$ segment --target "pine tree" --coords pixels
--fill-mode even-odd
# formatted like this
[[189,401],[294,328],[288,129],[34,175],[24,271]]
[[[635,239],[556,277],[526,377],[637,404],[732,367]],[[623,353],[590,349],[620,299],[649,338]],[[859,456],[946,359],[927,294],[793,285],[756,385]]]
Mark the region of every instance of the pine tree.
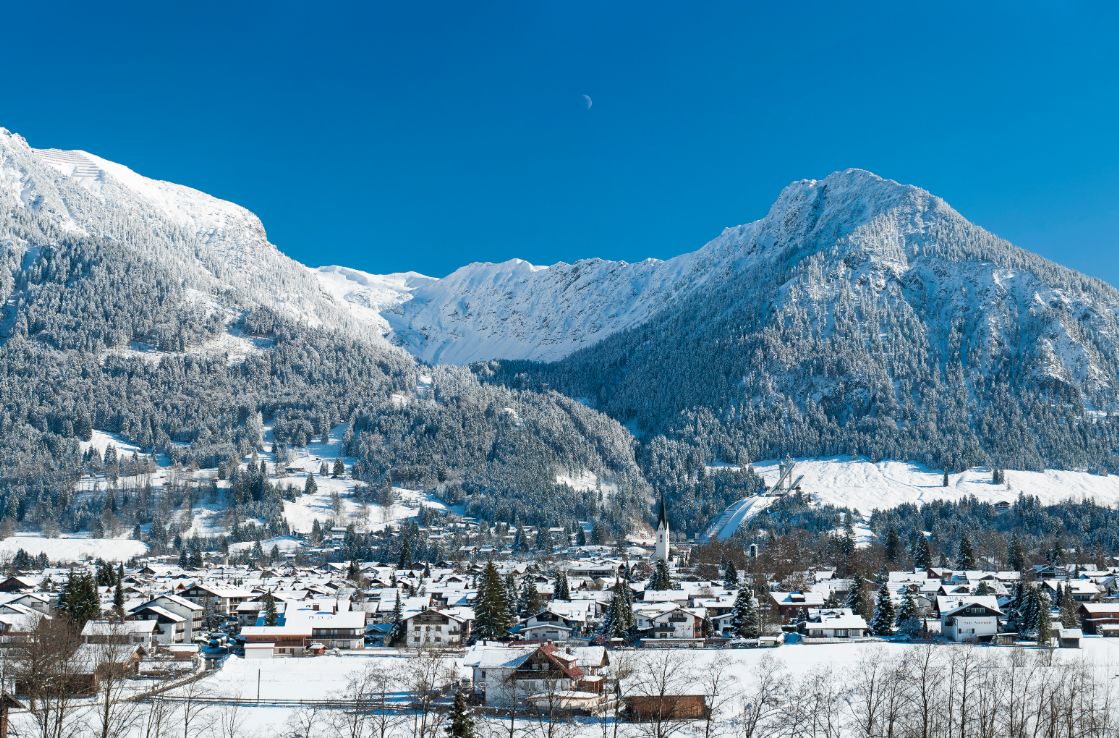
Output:
[[1009,567],[1013,570],[1021,572],[1025,567],[1025,559],[1020,540],[1016,532],[1012,534],[1008,547],[1008,553],[1007,558]]
[[744,586],[738,591],[732,612],[732,624],[735,634],[742,638],[753,639],[761,636],[759,615],[752,592],[748,586]]
[[724,586],[729,590],[735,589],[739,586],[738,579],[738,572],[732,560],[728,559],[726,562],[724,573]]
[[895,618],[895,610],[891,598],[888,582],[883,582],[878,590],[875,609],[869,624],[870,629],[873,634],[879,636],[887,636],[892,634]]
[[487,563],[483,572],[476,600],[475,611],[474,638],[478,640],[497,640],[506,638],[511,623],[506,588],[492,560]]
[[628,585],[623,579],[619,578],[614,585],[612,598],[600,628],[600,632],[607,638],[628,638],[631,633],[634,623],[632,608],[631,590]]
[[1019,615],[1016,620],[1019,627],[1019,634],[1023,636],[1028,637],[1036,632],[1041,608],[1039,593],[1036,587],[1025,585],[1025,589],[1022,600],[1022,604],[1018,611]]
[[916,603],[910,591],[906,588],[902,596],[900,605],[897,614],[897,628],[900,633],[909,636],[913,636],[920,628]]
[[413,557],[411,539],[407,536],[402,536],[403,538],[397,564],[397,568],[403,570],[411,569],[413,562]]
[[556,577],[553,597],[555,600],[566,601],[571,599],[570,587],[566,573],[563,571],[559,571]]
[[522,583],[522,588],[519,600],[519,609],[522,616],[527,617],[540,612],[542,604],[541,597],[537,589],[532,576],[525,576]]
[[949,487],[949,473],[946,467],[943,472],[942,483],[942,487]]
[[472,715],[467,706],[465,691],[460,687],[456,691],[452,708],[449,716],[450,720],[445,729],[446,735],[452,738],[476,738],[475,727]]
[[912,555],[914,567],[918,569],[927,569],[931,566],[932,558],[928,538],[918,531],[914,535],[912,550]]
[[101,616],[100,599],[95,578],[87,572],[76,573],[71,571],[60,597],[58,607],[59,611],[63,613],[80,629],[90,620]]
[[896,529],[891,527],[886,534],[884,544],[884,552],[887,562],[894,564],[898,562],[900,555],[901,541]]
[[511,572],[506,575],[504,580],[505,596],[508,609],[508,617],[510,623],[514,622],[519,616],[518,606],[519,604],[519,591],[512,573]]
[[867,593],[863,578],[859,574],[852,575],[852,585],[849,591],[844,605],[854,613],[860,615],[868,619],[871,615],[870,608],[869,593]]
[[115,584],[113,598],[113,608],[115,616],[122,619],[124,618],[124,611],[125,599],[122,585],[122,581],[118,579]]
[[1062,626],[1066,628],[1081,628],[1078,604],[1075,598],[1071,595],[1070,590],[1066,587],[1065,592],[1064,600],[1060,606],[1060,615]]
[[1051,622],[1050,600],[1047,594],[1041,591],[1038,595],[1038,602],[1037,623],[1035,628],[1037,644],[1046,646],[1050,645],[1053,637]]
[[399,591],[397,591],[393,610],[390,621],[392,626],[386,640],[386,645],[390,646],[398,646],[405,642],[405,625],[403,620],[401,599]]
[[674,589],[674,587],[668,567],[667,563],[663,560],[659,559],[656,564],[653,574],[648,585],[649,589],[655,591],[661,591]]
[[335,460],[332,471],[332,478],[339,478],[344,477],[345,473],[345,465],[341,458]]
[[961,537],[959,545],[958,565],[960,569],[967,570],[973,570],[976,564],[973,549],[970,540],[966,534]]
[[275,626],[278,622],[278,614],[276,601],[272,591],[267,591],[262,598],[263,606],[262,611],[264,626]]
[[314,495],[317,491],[318,487],[313,473],[309,473],[304,485],[303,494],[306,495]]

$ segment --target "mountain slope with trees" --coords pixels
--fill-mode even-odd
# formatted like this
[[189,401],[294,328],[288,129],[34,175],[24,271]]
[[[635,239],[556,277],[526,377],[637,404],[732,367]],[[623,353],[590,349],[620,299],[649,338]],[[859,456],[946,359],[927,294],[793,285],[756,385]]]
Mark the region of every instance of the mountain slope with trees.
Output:
[[642,433],[642,464],[651,483],[676,499],[702,493],[702,465],[795,455],[847,454],[913,460],[954,470],[981,463],[1003,468],[1119,469],[1116,381],[1119,372],[1119,291],[1011,245],[967,221],[938,197],[861,171],[851,170],[788,186],[765,219],[728,231],[705,248],[713,270],[701,291],[677,301],[647,321],[551,364],[519,361],[487,362],[474,367],[482,378],[520,388],[555,389],[583,400]]
[[[75,480],[95,462],[81,447],[95,429],[116,434],[183,468],[234,467],[261,444],[264,425],[271,425],[274,442],[291,448],[325,436],[333,425],[350,424],[347,441],[359,462],[355,471],[371,488],[404,478],[463,500],[474,514],[505,519],[510,500],[525,523],[568,526],[590,514],[616,528],[638,517],[649,491],[636,465],[633,439],[614,420],[559,395],[485,386],[464,368],[432,372],[368,327],[323,289],[315,275],[268,244],[259,220],[243,209],[181,186],[149,180],[90,154],[34,150],[18,136],[0,130],[0,495],[0,511],[9,524],[32,528],[47,523],[68,530],[88,530],[109,520],[126,531],[169,512],[147,489],[124,505],[119,496],[74,493]],[[244,517],[261,518],[271,533],[283,532],[282,500],[262,477],[238,495]],[[608,497],[557,489],[557,475],[588,472],[608,482],[615,493]]]

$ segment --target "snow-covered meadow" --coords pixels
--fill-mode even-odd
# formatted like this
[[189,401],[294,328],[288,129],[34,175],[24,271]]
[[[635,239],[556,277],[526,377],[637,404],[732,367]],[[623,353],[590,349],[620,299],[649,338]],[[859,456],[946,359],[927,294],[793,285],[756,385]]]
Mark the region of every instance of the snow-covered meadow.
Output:
[[[247,660],[232,656],[218,669],[198,681],[192,692],[215,702],[202,711],[198,725],[234,716],[239,726],[236,735],[245,738],[281,735],[299,725],[304,735],[314,738],[338,735],[334,720],[345,714],[338,708],[299,707],[298,700],[345,699],[350,685],[368,669],[384,670],[389,676],[388,703],[407,701],[408,667],[415,657],[398,651],[372,650],[333,656]],[[823,679],[838,694],[853,686],[872,664],[895,664],[907,659],[913,664],[926,645],[877,641],[815,645],[787,645],[774,649],[723,649],[610,651],[613,666],[664,660],[687,672],[690,681],[676,683],[675,693],[709,695],[711,674],[721,674],[715,735],[734,735],[732,724],[757,700],[763,675],[776,678],[786,697],[805,689],[813,679]],[[1119,662],[1119,639],[1086,638],[1080,650],[1043,651],[1001,647],[933,646],[934,659],[948,660],[965,655],[965,649],[973,648],[978,663],[1009,664],[1016,657],[1020,666],[1033,666],[1044,671],[1081,664],[1101,684],[1114,686]],[[603,722],[597,717],[583,717],[558,727],[556,734],[571,738],[590,738],[603,735]],[[469,681],[470,675],[461,653],[448,656],[448,675]],[[507,718],[478,716],[483,735],[508,727]],[[616,734],[622,738],[636,738],[649,734],[646,727],[622,722]],[[412,737],[414,728],[406,715],[400,713],[391,738]],[[543,727],[536,719],[521,713],[518,736],[538,735],[532,731]],[[702,735],[704,725],[697,723],[672,735]],[[840,712],[857,709],[857,700],[841,701]],[[260,704],[244,704],[256,698],[259,684]],[[181,688],[170,694],[186,695],[188,688]],[[827,735],[855,735],[844,731]]]

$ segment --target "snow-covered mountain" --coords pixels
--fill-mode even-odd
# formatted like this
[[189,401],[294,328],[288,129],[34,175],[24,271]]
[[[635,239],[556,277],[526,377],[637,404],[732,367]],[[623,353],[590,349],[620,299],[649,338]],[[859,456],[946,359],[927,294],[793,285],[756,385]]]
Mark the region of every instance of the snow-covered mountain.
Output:
[[411,272],[377,275],[341,266],[324,266],[311,270],[324,290],[347,309],[360,322],[375,326],[383,336],[391,331],[386,315],[403,303],[411,300],[415,292],[437,280],[415,272]]
[[9,294],[20,281],[18,271],[30,267],[42,247],[63,239],[85,239],[120,248],[136,269],[160,269],[176,279],[183,292],[166,298],[184,301],[185,308],[207,312],[224,321],[245,306],[264,306],[313,327],[328,326],[360,337],[381,338],[377,317],[354,312],[352,303],[328,290],[313,272],[283,254],[269,242],[260,219],[244,208],[190,188],[141,176],[128,168],[86,152],[31,148],[21,136],[0,128],[0,216],[0,255],[10,268],[0,272],[0,298],[10,303],[21,296]]
[[[540,268],[521,260],[468,264],[443,279],[425,281],[364,303],[387,319],[397,342],[430,363],[468,363],[489,359],[559,360],[616,334],[672,313],[676,306],[721,302],[728,292],[765,309],[773,298],[787,305],[816,306],[811,310],[824,332],[831,331],[834,305],[853,290],[874,301],[899,297],[921,307],[929,338],[943,343],[964,326],[968,349],[998,356],[1014,345],[1026,351],[1030,373],[1094,391],[1110,387],[1118,298],[1114,289],[1025,252],[969,223],[942,200],[917,187],[902,185],[861,170],[846,170],[820,180],[801,180],[786,187],[763,219],[727,230],[698,250],[667,260],[632,263],[592,259]],[[1085,331],[1098,331],[1103,341],[1090,340]],[[791,277],[771,293],[778,277]]]

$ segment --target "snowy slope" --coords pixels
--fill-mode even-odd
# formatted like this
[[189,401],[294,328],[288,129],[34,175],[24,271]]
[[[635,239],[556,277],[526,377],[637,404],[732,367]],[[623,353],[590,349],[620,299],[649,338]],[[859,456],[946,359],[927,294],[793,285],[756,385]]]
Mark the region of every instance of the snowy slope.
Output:
[[[31,148],[22,137],[0,128],[0,242],[0,266],[7,262],[19,270],[31,267],[41,245],[48,245],[69,234],[126,245],[134,249],[138,264],[152,263],[176,276],[191,297],[191,302],[223,316],[247,306],[265,306],[312,326],[334,327],[358,337],[380,338],[382,333],[363,316],[355,316],[351,303],[330,293],[313,273],[272,246],[259,219],[245,208],[184,186],[147,178],[123,166],[86,152]],[[4,293],[14,282],[11,274],[0,276],[0,298],[8,299]],[[9,226],[12,222],[29,224],[20,230]]]
[[427,362],[464,363],[495,358],[555,361],[620,332],[708,301],[717,303],[731,293],[743,304],[798,303],[827,306],[820,318],[826,331],[831,318],[828,312],[847,293],[864,293],[872,300],[906,300],[936,327],[931,339],[943,342],[962,316],[979,316],[964,342],[992,354],[1022,342],[1039,375],[1095,390],[1110,384],[1109,361],[1101,361],[1099,342],[1085,339],[1085,330],[1103,333],[1106,351],[1119,336],[1119,294],[1109,287],[1023,251],[969,223],[944,201],[917,187],[903,185],[862,170],[844,170],[821,180],[802,180],[786,186],[763,219],[728,229],[698,250],[667,260],[631,263],[594,259],[542,267],[517,259],[498,264],[474,263],[417,287],[399,305],[383,309],[399,343]]
[[641,323],[672,300],[684,287],[695,288],[690,258],[663,262],[651,259],[633,264],[596,259],[539,267],[517,259],[498,264],[478,263],[465,266],[446,277],[429,283],[412,292],[412,299],[386,314],[400,344],[427,362],[461,364],[492,358],[520,358],[555,360],[618,331]]
[[[943,472],[915,464],[896,461],[873,462],[865,459],[846,457],[796,460],[795,476],[803,475],[800,488],[819,503],[853,508],[866,515],[877,509],[887,509],[908,503],[921,504],[936,501],[957,501],[970,496],[986,502],[1013,502],[1020,493],[1038,497],[1043,505],[1090,500],[1102,505],[1111,506],[1119,504],[1119,476],[1105,476],[1076,471],[1046,470],[1041,472],[1005,470],[1006,484],[992,484],[990,469],[972,468],[959,473],[949,473],[949,486],[943,486]],[[770,484],[777,480],[779,461],[773,460],[754,464],[753,469]]]
[[390,331],[389,321],[382,314],[411,299],[414,292],[436,279],[414,272],[376,275],[341,266],[325,266],[310,269],[323,289],[342,305],[359,321],[374,326],[383,336]]

